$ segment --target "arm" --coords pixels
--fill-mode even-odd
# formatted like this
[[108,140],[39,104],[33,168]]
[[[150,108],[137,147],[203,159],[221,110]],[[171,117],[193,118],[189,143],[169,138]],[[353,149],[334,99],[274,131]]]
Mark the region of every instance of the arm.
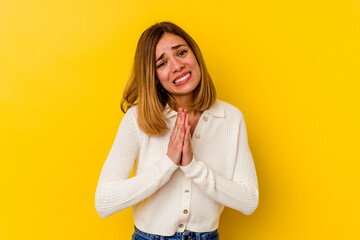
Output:
[[136,109],[130,109],[125,115],[119,127],[115,140],[108,156],[105,162],[101,172],[95,195],[95,207],[100,216],[105,218],[115,213],[138,203],[150,196],[165,184],[170,178],[173,173],[178,167],[164,153],[164,157],[160,159],[150,168],[144,173],[140,174],[128,179],[140,147],[140,143],[138,134],[135,129],[136,119],[133,112]]
[[190,164],[186,166],[182,166],[181,168],[187,178],[191,178],[196,185],[200,186],[201,190],[209,196],[213,200],[221,204],[242,212],[247,215],[249,215],[254,212],[257,207],[259,197],[258,186],[255,168],[250,150],[248,144],[246,128],[243,117],[240,123],[239,139],[237,149],[237,157],[234,171],[232,179],[227,179],[217,174],[202,162],[193,158]]

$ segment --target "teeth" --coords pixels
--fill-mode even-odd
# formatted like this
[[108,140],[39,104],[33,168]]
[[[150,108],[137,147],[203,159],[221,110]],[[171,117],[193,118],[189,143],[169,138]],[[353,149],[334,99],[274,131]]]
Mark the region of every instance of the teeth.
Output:
[[177,84],[184,80],[191,75],[190,74],[189,72],[188,74],[187,74],[179,79],[175,80],[174,83]]

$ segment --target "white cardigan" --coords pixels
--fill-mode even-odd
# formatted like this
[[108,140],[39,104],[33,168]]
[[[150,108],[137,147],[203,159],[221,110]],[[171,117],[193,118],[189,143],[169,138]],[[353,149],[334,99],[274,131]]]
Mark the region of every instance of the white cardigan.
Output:
[[[251,153],[248,144],[246,128],[243,116],[240,110],[225,102],[218,100],[209,109],[204,111],[198,123],[191,139],[193,158],[191,163],[184,167],[179,167],[166,156],[170,135],[176,119],[176,112],[172,110],[168,113],[169,107],[165,109],[164,114],[170,119],[168,124],[169,130],[162,136],[150,136],[141,131],[137,123],[137,107],[131,107],[124,116],[118,129],[115,140],[101,172],[95,195],[95,207],[100,216],[105,218],[128,207],[133,206],[134,220],[135,226],[142,231],[159,235],[168,236],[187,230],[198,232],[205,232],[212,231],[218,228],[220,214],[226,206],[237,210],[247,215],[251,214],[257,207],[259,196],[256,172]],[[134,165],[134,177],[128,178]]]

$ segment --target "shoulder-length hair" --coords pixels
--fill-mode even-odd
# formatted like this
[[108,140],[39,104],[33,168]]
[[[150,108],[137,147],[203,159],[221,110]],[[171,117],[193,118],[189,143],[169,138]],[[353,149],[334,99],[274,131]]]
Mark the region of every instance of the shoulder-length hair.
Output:
[[167,119],[164,113],[166,104],[176,111],[178,107],[174,98],[162,86],[156,75],[156,57],[155,53],[158,42],[165,32],[175,34],[183,38],[187,43],[193,52],[199,65],[201,73],[201,77],[199,85],[193,90],[193,102],[190,108],[199,111],[203,111],[209,108],[216,100],[216,91],[211,78],[206,68],[204,60],[200,49],[196,43],[185,31],[175,24],[168,22],[161,22],[155,24],[144,31],[141,36],[138,42],[132,71],[124,90],[123,97],[121,101],[121,108],[124,113],[131,107],[137,105],[138,110],[137,113],[138,125],[142,131],[149,135],[162,135],[168,129],[167,124]]

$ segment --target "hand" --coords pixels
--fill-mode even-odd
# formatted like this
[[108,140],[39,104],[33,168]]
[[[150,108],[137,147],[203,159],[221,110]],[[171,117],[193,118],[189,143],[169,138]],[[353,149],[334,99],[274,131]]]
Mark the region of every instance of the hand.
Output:
[[175,125],[171,134],[170,139],[168,146],[168,150],[167,155],[176,165],[180,165],[182,157],[182,153],[184,140],[185,132],[185,115],[184,111],[180,108],[179,107],[178,112],[177,118],[175,124]]
[[[189,114],[186,114],[185,120],[185,130],[184,142],[182,151],[182,155],[181,166],[187,166],[192,160],[192,152],[190,138],[190,133],[191,125],[189,125]],[[186,112],[186,108],[184,111]]]

